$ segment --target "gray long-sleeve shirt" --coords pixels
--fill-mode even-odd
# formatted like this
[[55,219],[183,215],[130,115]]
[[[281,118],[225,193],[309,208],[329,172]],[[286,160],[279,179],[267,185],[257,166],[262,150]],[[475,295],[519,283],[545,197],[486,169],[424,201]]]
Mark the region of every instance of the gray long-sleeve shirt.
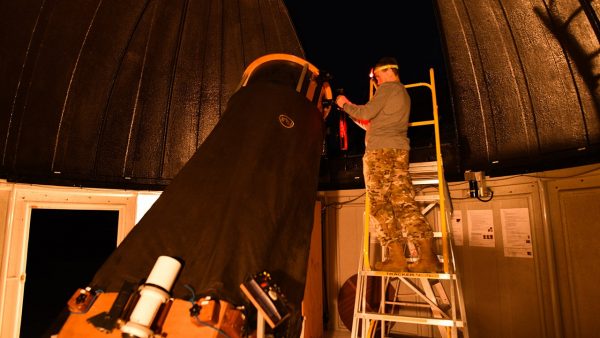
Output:
[[370,121],[366,127],[366,133],[365,142],[367,151],[382,148],[410,149],[410,143],[407,135],[408,123],[410,111],[410,98],[403,84],[399,82],[385,82],[380,85],[374,95],[369,102],[364,105],[345,104],[343,108],[353,119]]

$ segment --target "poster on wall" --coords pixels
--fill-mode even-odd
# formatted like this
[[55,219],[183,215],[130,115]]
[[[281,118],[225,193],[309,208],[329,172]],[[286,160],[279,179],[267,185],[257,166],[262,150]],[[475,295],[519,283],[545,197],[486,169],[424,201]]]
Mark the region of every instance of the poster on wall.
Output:
[[490,247],[495,247],[495,242],[493,218],[493,210],[468,210],[467,214],[468,220],[469,242],[471,246]]
[[529,208],[511,208],[509,209],[500,209],[501,217],[501,223],[503,235],[504,256],[509,257],[516,257],[533,258],[533,254],[529,213]]
[[464,242],[463,237],[463,232],[462,211],[460,210],[454,210],[452,214],[451,225],[451,229],[452,237],[454,245],[458,246],[462,246]]

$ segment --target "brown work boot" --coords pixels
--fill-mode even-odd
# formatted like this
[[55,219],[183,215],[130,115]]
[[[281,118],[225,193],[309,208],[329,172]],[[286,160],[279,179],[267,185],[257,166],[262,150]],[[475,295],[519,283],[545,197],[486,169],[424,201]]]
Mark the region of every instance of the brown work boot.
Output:
[[375,270],[382,271],[397,272],[401,272],[408,271],[407,263],[406,259],[404,255],[404,250],[401,244],[397,242],[390,242],[387,247],[387,257],[385,261],[381,262],[377,262],[375,265]]
[[441,272],[442,267],[435,254],[433,251],[433,238],[425,238],[423,239],[419,239],[420,245],[420,257],[418,261],[409,265],[408,270],[412,272],[425,273],[430,273]]

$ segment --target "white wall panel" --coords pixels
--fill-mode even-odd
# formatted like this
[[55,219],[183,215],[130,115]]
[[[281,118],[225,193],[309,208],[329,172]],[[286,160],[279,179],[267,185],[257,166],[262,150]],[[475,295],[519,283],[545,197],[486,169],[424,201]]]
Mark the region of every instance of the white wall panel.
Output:
[[[597,315],[600,311],[600,292],[596,286],[600,276],[597,267],[597,258],[600,254],[600,164],[518,176],[487,178],[487,184],[495,194],[490,202],[469,198],[467,182],[449,183],[454,210],[460,210],[462,217],[460,224],[464,239],[463,245],[454,247],[465,300],[470,337],[578,337],[597,335]],[[349,337],[349,332],[340,321],[337,306],[338,291],[348,277],[355,273],[362,244],[364,197],[351,201],[362,194],[364,190],[347,190],[322,192],[327,206],[326,258],[330,323],[328,337]],[[502,218],[517,209],[525,212],[531,238],[532,256],[526,257],[504,252],[505,239],[516,237],[515,229],[508,227],[510,220]],[[493,246],[489,247],[474,245],[469,237],[470,211],[490,212],[494,230]],[[414,333],[421,336],[436,336],[436,330],[422,330]]]
[[554,246],[555,264],[560,311],[558,313],[562,326],[561,330],[564,336],[581,337],[590,337],[598,335],[598,315],[600,311],[600,292],[598,285],[600,278],[600,269],[598,269],[598,259],[600,255],[600,175],[592,176],[576,177],[551,180],[547,182],[548,201],[552,242]]

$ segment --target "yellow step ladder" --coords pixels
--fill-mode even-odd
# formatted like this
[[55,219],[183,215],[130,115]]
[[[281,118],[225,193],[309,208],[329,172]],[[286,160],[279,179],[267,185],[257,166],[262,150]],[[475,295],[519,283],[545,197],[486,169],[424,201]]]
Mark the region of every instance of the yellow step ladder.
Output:
[[[437,327],[441,337],[468,337],[464,304],[452,248],[450,223],[452,211],[451,201],[444,176],[440,140],[437,102],[433,69],[430,69],[430,83],[418,83],[405,85],[406,89],[421,87],[427,87],[431,93],[433,113],[433,120],[409,123],[410,127],[432,126],[434,128],[436,160],[431,162],[411,163],[409,169],[414,187],[428,187],[424,189],[414,189],[419,192],[415,199],[422,207],[421,211],[428,219],[433,228],[436,246],[441,246],[443,266],[443,273],[423,273],[374,271],[371,267],[371,245],[369,219],[369,195],[365,199],[365,211],[363,245],[359,266],[351,337],[375,337],[378,328],[381,337],[385,337],[397,322],[412,328],[424,326]],[[381,289],[379,308],[375,310],[371,309],[368,298],[367,283],[376,282],[379,278]],[[375,82],[371,79],[371,94],[376,88]]]

